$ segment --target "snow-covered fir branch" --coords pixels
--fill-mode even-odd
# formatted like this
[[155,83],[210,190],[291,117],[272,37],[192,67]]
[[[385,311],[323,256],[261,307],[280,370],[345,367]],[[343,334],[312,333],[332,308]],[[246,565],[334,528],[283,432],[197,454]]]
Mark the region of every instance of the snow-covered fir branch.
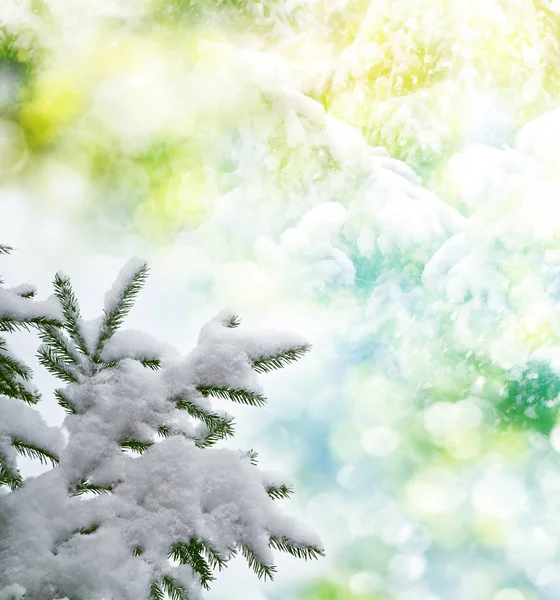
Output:
[[[298,336],[283,332],[244,333],[237,315],[221,313],[203,327],[196,347],[187,357],[139,332],[118,331],[147,275],[147,265],[135,259],[125,266],[106,298],[102,318],[84,322],[69,279],[58,273],[54,290],[62,308],[61,324],[46,323],[40,327],[43,344],[38,352],[43,366],[68,385],[56,391],[56,399],[68,414],[63,424],[69,436],[57,466],[0,499],[0,558],[0,588],[14,585],[26,590],[26,600],[51,600],[64,597],[81,600],[198,599],[234,555],[241,554],[258,577],[272,579],[275,572],[273,549],[304,559],[323,557],[321,541],[303,526],[282,513],[276,500],[289,497],[293,488],[255,467],[256,453],[212,447],[234,434],[234,418],[211,404],[214,397],[258,407],[266,402],[256,374],[283,367],[300,357],[311,347]],[[20,450],[31,455],[37,450],[28,444]]]
[[[56,428],[48,427],[40,415],[32,406],[40,400],[40,395],[31,380],[32,376],[31,370],[9,350],[6,338],[0,336],[0,487],[7,486],[12,489],[20,486],[23,480],[17,465],[17,454],[33,458],[45,463],[56,464],[62,443],[62,436]],[[45,301],[34,301],[35,289],[27,284],[11,288],[5,288],[0,277],[0,333],[9,333],[19,329],[26,329],[39,327],[52,328],[58,326],[61,320],[61,311],[56,298],[52,297]],[[5,245],[0,245],[0,255],[9,254],[12,249]]]

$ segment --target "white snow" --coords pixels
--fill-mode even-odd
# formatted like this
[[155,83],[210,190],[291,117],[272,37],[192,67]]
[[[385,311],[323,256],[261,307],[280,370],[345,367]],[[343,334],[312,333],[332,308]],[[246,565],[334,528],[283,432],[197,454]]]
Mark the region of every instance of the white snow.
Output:
[[54,320],[61,320],[63,316],[58,300],[53,296],[43,301],[34,301],[20,296],[14,290],[0,289],[0,318],[7,317],[21,322],[27,319],[42,317]]

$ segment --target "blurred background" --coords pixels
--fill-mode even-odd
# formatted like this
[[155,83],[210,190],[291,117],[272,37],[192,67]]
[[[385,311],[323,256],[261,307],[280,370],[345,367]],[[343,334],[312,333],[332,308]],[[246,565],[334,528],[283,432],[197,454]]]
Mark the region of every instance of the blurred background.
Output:
[[[235,407],[238,435],[228,446],[257,449],[261,468],[279,471],[293,481],[296,494],[282,506],[318,530],[328,556],[314,564],[279,555],[275,583],[260,583],[242,561],[235,561],[207,594],[209,600],[557,600],[560,595],[560,195],[560,2],[555,0],[4,0],[0,4],[0,241],[17,249],[1,266],[7,283],[34,282],[43,298],[50,294],[53,274],[61,268],[72,278],[86,317],[100,313],[104,293],[125,260],[138,255],[150,261],[151,277],[127,323],[189,352],[204,321],[227,305],[240,314],[244,327],[292,329],[308,337],[314,350],[294,366],[262,378],[270,402],[265,408]],[[49,423],[60,424],[64,415],[51,396],[55,383],[33,362],[37,382],[45,392],[39,408]],[[15,336],[16,349],[32,355],[38,342],[30,334]]]

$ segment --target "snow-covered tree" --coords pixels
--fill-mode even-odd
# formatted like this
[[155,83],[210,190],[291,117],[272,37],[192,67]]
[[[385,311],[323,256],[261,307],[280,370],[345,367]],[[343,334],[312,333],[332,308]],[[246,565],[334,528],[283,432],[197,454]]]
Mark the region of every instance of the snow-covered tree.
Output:
[[47,600],[64,596],[84,600],[115,598],[126,600],[171,598],[177,600],[200,598],[201,588],[208,589],[216,569],[221,570],[236,553],[241,553],[259,577],[272,578],[275,571],[272,548],[306,559],[324,555],[320,541],[301,525],[281,513],[274,500],[290,496],[292,489],[280,480],[255,468],[256,453],[209,447],[233,435],[233,416],[212,407],[212,397],[259,407],[266,402],[255,375],[283,367],[306,353],[310,346],[296,335],[278,332],[243,333],[238,330],[239,320],[234,314],[221,313],[203,327],[196,347],[186,358],[140,331],[118,331],[147,275],[147,264],[134,259],[125,266],[106,297],[102,317],[84,322],[68,277],[58,273],[55,279],[55,292],[64,313],[63,327],[43,325],[40,361],[54,374],[69,385],[55,392],[61,406],[69,413],[64,423],[69,438],[56,468],[32,480],[0,500],[0,589],[26,589],[26,599]]
[[[61,440],[60,432],[56,428],[48,427],[38,412],[30,407],[39,401],[40,395],[31,382],[31,370],[8,350],[6,339],[0,335],[0,486],[18,487],[23,481],[17,466],[16,457],[20,454],[36,458],[42,462],[56,464]],[[58,303],[54,297],[42,302],[34,301],[35,288],[26,284],[11,288],[4,288],[0,278],[0,333],[8,333],[21,329],[27,329],[31,326],[50,328],[57,326],[60,318]],[[10,246],[0,245],[0,254],[5,255],[11,251]]]

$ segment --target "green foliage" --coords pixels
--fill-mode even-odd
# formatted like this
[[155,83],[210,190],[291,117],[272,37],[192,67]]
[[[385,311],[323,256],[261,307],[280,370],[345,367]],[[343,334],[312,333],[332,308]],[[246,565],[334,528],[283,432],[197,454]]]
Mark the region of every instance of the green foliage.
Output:
[[209,590],[211,581],[215,580],[210,565],[204,556],[206,545],[199,541],[193,538],[188,543],[180,542],[174,543],[169,552],[168,557],[179,562],[181,564],[188,564],[199,577],[200,583],[204,589]]
[[54,467],[58,462],[58,457],[44,449],[38,446],[14,437],[12,440],[12,445],[16,450],[19,453],[30,458],[38,459],[43,464],[50,464]]
[[212,396],[230,400],[234,402],[240,403],[253,406],[263,406],[266,402],[266,398],[262,395],[246,389],[232,388],[208,385],[200,385],[196,388],[204,396]]
[[70,384],[79,382],[78,376],[71,367],[57,351],[50,346],[44,345],[38,349],[38,357],[40,364],[46,368],[49,372],[65,382]]
[[81,534],[82,535],[89,535],[95,532],[99,529],[100,525],[98,524],[92,524],[91,526],[82,528],[77,532]]
[[67,398],[61,390],[57,389],[54,392],[55,397],[57,400],[59,405],[65,410],[67,414],[77,414],[77,410],[73,403]]
[[[197,447],[208,447],[214,444],[218,441],[232,436],[234,431],[233,422],[232,418],[227,419],[216,413],[204,410],[186,398],[180,397],[176,397],[172,399],[178,409],[187,411],[191,417],[202,421],[208,427],[208,432],[204,438],[197,440]],[[169,428],[165,426],[157,431],[163,431],[163,435],[168,434]]]
[[140,361],[142,365],[153,370],[159,370],[161,367],[161,361],[158,359],[141,359]]
[[258,464],[258,453],[252,449],[250,449],[250,450],[246,452],[246,456],[248,457],[250,462],[253,466],[257,466]]
[[184,588],[177,583],[174,579],[168,576],[164,576],[160,581],[153,581],[150,588],[150,600],[165,600],[166,594],[172,600],[190,600]]
[[234,314],[233,314],[228,317],[228,318],[224,324],[225,327],[231,328],[235,328],[239,326],[241,322],[238,316]]
[[104,486],[93,484],[87,480],[82,480],[75,485],[74,488],[69,491],[75,496],[79,496],[85,494],[90,493],[94,495],[99,495],[105,493],[110,493],[113,489],[113,485]]
[[259,358],[253,360],[253,369],[259,373],[267,373],[274,370],[282,368],[299,359],[313,347],[309,344],[304,344],[272,355],[257,357]]
[[269,565],[259,560],[252,549],[246,545],[241,546],[242,553],[249,566],[255,573],[259,579],[263,579],[266,581],[267,577],[272,580],[276,571],[276,567],[273,565]]
[[7,466],[5,458],[0,452],[0,486],[6,485],[12,490],[16,488],[22,484],[23,480],[20,474]]
[[504,425],[508,425],[521,429],[533,429],[543,434],[548,435],[555,425],[559,412],[558,397],[560,393],[560,377],[553,372],[548,365],[541,363],[531,363],[522,373],[520,377],[512,380],[507,384],[507,394],[504,400],[496,406]]
[[153,442],[144,442],[139,440],[133,439],[125,439],[120,442],[121,449],[125,450],[129,450],[139,454],[142,454],[149,448],[153,445]]
[[280,499],[286,499],[290,497],[293,492],[292,488],[283,484],[280,487],[270,486],[266,488],[267,493],[273,500]]
[[81,318],[79,305],[76,297],[73,291],[69,278],[60,273],[56,273],[54,283],[54,289],[55,295],[61,304],[64,316],[63,328],[76,346],[84,355],[88,355],[88,349],[84,338],[80,330],[79,325]]
[[124,319],[131,309],[138,293],[141,289],[147,278],[148,274],[148,266],[144,262],[131,276],[123,290],[119,301],[113,308],[108,311],[104,311],[103,319],[96,348],[92,357],[93,362],[97,363],[101,362],[100,355],[106,343],[114,334],[122,324]]
[[[133,305],[135,298],[147,278],[148,268],[145,262],[133,272],[125,284],[120,297],[113,307],[104,311],[94,350],[88,346],[82,330],[82,320],[79,304],[68,277],[61,273],[57,273],[53,282],[55,294],[61,304],[64,317],[62,324],[46,323],[39,327],[41,339],[43,343],[38,352],[40,362],[49,372],[68,384],[78,383],[81,376],[89,376],[101,370],[115,367],[118,361],[104,362],[100,357],[106,343],[120,327]],[[145,367],[156,370],[162,366],[160,360],[154,357],[137,359]],[[59,403],[67,412],[75,414],[75,407],[58,391],[56,395]]]
[[294,542],[285,536],[277,537],[279,536],[271,536],[269,543],[270,547],[290,554],[295,557],[306,560],[313,559],[317,559],[319,556],[324,557],[325,555],[323,551],[315,546],[306,546]]

